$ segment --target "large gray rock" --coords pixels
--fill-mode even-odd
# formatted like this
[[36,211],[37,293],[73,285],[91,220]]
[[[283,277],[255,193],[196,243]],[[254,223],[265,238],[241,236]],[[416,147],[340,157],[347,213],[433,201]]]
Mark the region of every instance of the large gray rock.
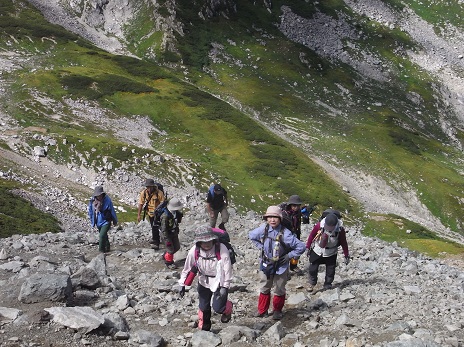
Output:
[[55,302],[60,301],[70,303],[72,300],[72,286],[70,277],[68,275],[35,273],[31,276],[22,284],[18,300],[24,303],[34,303],[47,301],[51,301]]
[[54,307],[43,309],[52,315],[52,321],[67,327],[75,329],[81,329],[85,331],[85,332],[89,332],[97,328],[105,322],[104,317],[91,308],[86,306],[84,307]]
[[220,345],[222,342],[221,338],[212,332],[208,331],[199,330],[194,333],[191,340],[191,346],[194,347],[210,346],[213,347]]
[[5,307],[0,307],[0,318],[4,319],[13,321],[14,320],[22,314],[22,311],[18,309]]
[[163,346],[164,342],[164,338],[159,335],[145,330],[138,330],[131,334],[131,336],[129,342],[142,344],[151,347],[159,347]]
[[73,283],[73,287],[79,286],[85,288],[94,289],[98,287],[101,283],[101,282],[98,275],[95,270],[89,267],[81,267],[78,271],[71,276],[71,278]]

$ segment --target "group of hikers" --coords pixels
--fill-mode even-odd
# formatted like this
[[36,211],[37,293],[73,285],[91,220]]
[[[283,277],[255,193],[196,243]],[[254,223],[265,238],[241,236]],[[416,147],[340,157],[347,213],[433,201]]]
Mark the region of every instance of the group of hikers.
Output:
[[[255,317],[266,317],[270,314],[271,292],[274,287],[274,294],[272,298],[272,318],[276,320],[282,319],[286,295],[286,285],[291,273],[303,274],[298,265],[300,257],[307,251],[309,262],[307,292],[313,292],[317,283],[320,264],[325,264],[324,289],[331,289],[334,280],[339,246],[342,247],[345,265],[349,263],[350,259],[345,229],[339,212],[331,209],[325,210],[320,219],[313,227],[305,243],[301,239],[301,226],[303,217],[309,215],[312,211],[302,201],[298,195],[291,195],[287,202],[277,205],[269,206],[263,216],[264,223],[249,232],[249,238],[260,251],[260,267],[259,276],[260,286]],[[232,279],[234,258],[231,249],[221,239],[221,235],[227,234],[225,225],[229,220],[227,191],[219,184],[213,184],[208,191],[206,201],[206,209],[209,219],[209,224],[202,225],[195,230],[194,244],[188,252],[179,280],[179,294],[182,299],[187,289],[191,287],[194,278],[198,276],[197,290],[199,295],[198,328],[202,330],[210,330],[212,309],[221,315],[221,322],[225,323],[231,320],[233,305],[227,296]],[[151,227],[151,247],[158,250],[163,239],[165,247],[163,258],[166,266],[170,269],[176,269],[174,255],[180,248],[178,234],[183,215],[182,211],[183,205],[178,198],[167,198],[162,185],[151,179],[147,179],[143,190],[139,193],[137,223],[147,217]],[[108,232],[112,223],[117,226],[117,216],[111,200],[101,186],[97,186],[88,204],[88,213],[92,227],[96,227],[99,232],[99,251],[106,253],[110,251]],[[221,223],[215,228],[220,214]]]

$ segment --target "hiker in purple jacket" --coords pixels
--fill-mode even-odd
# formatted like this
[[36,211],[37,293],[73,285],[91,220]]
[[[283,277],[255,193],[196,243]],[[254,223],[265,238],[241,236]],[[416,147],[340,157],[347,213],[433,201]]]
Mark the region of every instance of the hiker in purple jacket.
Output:
[[275,289],[273,300],[273,319],[280,320],[283,316],[282,310],[285,302],[286,292],[286,286],[289,276],[289,259],[292,258],[298,259],[305,252],[305,244],[296,237],[291,231],[287,229],[281,224],[282,214],[280,207],[276,206],[269,206],[263,218],[267,222],[249,232],[249,239],[261,250],[260,277],[261,286],[258,302],[258,310],[255,317],[264,317],[268,315],[268,311],[271,299],[271,290],[274,285]]

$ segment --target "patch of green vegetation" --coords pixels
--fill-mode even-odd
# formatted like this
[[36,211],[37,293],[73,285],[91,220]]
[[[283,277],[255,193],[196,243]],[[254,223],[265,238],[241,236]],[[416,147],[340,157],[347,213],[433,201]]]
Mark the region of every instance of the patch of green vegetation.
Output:
[[395,215],[390,215],[370,214],[369,218],[367,218],[363,233],[369,236],[378,238],[388,242],[394,242],[411,250],[419,252],[435,258],[441,256],[442,251],[454,255],[459,254],[464,254],[464,247],[454,242],[439,237],[434,233],[421,226],[418,224]]
[[38,234],[50,232],[54,233],[62,231],[58,220],[51,215],[43,212],[37,209],[29,202],[13,193],[12,190],[21,188],[17,183],[0,179],[0,238],[5,238],[13,235],[26,234]]
[[0,0],[0,37],[3,41],[20,40],[26,39],[31,40],[36,40],[43,43],[55,42],[64,43],[71,41],[77,41],[81,46],[92,47],[89,43],[58,25],[51,24],[45,20],[42,14],[26,1],[20,0],[14,2],[10,0]]
[[[458,0],[447,0],[438,2],[431,0],[424,0],[420,1],[411,1],[407,2],[408,7],[410,8],[424,20],[435,26],[437,32],[439,33],[440,29],[446,29],[447,25],[451,24],[462,30],[464,27],[464,14],[462,10],[462,2]],[[405,7],[404,6],[403,2],[399,0],[384,0],[394,7],[399,8]]]
[[78,98],[83,97],[91,100],[95,100],[107,96],[112,95],[118,92],[124,92],[137,94],[144,93],[152,93],[156,91],[154,88],[121,76],[104,74],[91,77],[82,75],[74,74],[70,75],[66,74],[61,77],[61,82],[66,90],[68,90],[71,95]]

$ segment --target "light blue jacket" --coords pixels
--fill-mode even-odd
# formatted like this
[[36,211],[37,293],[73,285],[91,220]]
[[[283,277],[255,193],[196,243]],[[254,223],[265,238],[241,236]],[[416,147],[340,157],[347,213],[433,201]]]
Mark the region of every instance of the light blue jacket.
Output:
[[102,201],[102,205],[101,212],[95,213],[93,205],[94,198],[92,197],[89,202],[88,207],[88,213],[91,224],[92,227],[97,226],[99,229],[106,224],[113,222],[113,225],[117,225],[118,222],[115,210],[112,202],[109,196],[105,194],[105,195]]
[[249,233],[249,238],[256,246],[260,250],[264,249],[264,257],[271,260],[274,246],[274,242],[282,227],[283,231],[281,239],[281,243],[279,251],[279,255],[283,258],[284,254],[288,261],[279,261],[278,266],[276,270],[276,274],[281,274],[285,272],[289,266],[288,258],[294,258],[298,259],[304,252],[306,248],[304,243],[297,238],[291,231],[283,227],[281,224],[274,230],[270,225],[268,232],[267,239],[263,241],[264,237],[265,229],[267,223],[264,223]]

